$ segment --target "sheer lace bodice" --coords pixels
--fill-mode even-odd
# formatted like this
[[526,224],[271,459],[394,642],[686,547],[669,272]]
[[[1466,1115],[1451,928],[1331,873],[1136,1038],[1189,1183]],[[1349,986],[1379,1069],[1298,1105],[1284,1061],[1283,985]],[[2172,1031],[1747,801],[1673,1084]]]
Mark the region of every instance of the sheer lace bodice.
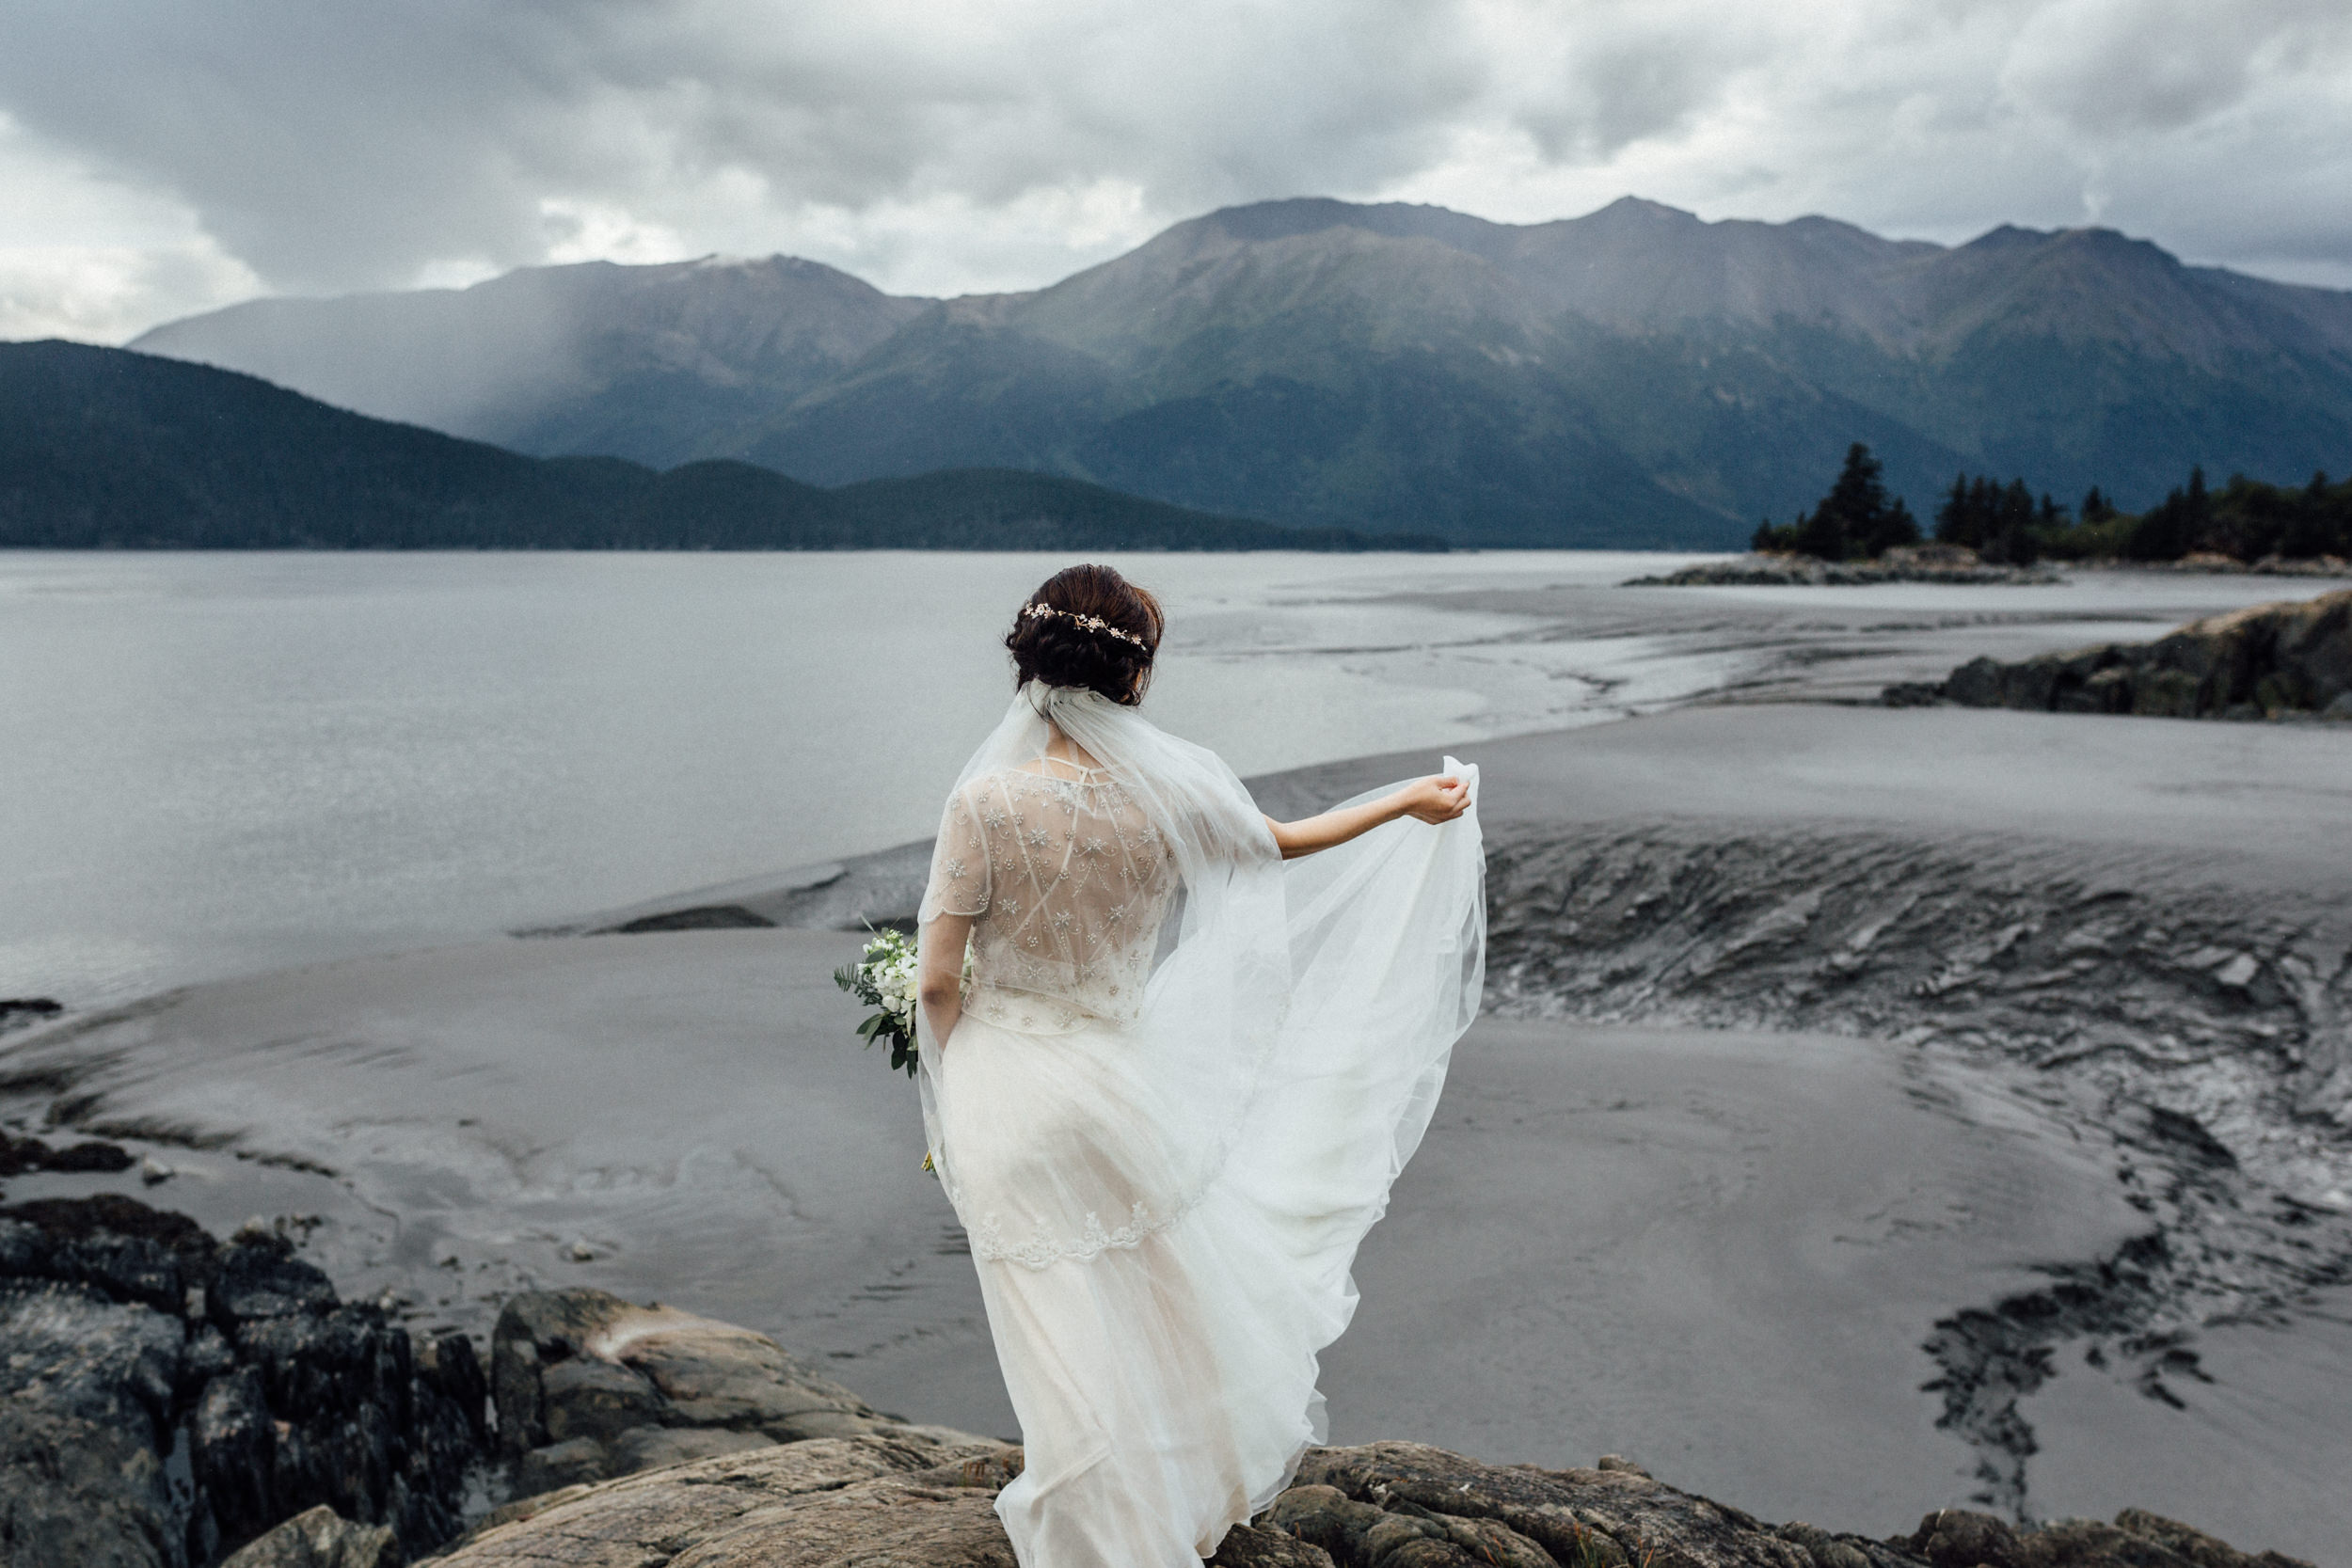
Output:
[[1175,879],[1168,847],[1127,790],[1105,771],[1056,761],[986,773],[967,782],[948,801],[921,919],[926,923],[941,914],[973,915],[972,977],[964,1009],[1005,1025],[1035,1030],[1065,1030],[1094,1019],[1125,1025],[1136,1018]]

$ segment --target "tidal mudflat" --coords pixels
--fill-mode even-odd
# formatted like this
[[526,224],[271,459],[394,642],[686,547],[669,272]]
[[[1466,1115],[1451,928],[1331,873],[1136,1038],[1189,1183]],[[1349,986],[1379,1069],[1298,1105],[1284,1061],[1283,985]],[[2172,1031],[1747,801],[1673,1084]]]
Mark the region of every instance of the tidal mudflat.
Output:
[[[1480,743],[1496,922],[1488,1015],[1461,1045],[1441,1115],[1360,1261],[1366,1304],[1326,1369],[1339,1439],[1407,1433],[1497,1460],[1582,1461],[1603,1447],[1648,1456],[1677,1481],[1779,1517],[1812,1512],[1891,1530],[1971,1495],[2041,1516],[2151,1504],[2229,1536],[2327,1560],[2352,1462],[2352,1334],[2345,1325],[2352,1142],[2343,1124],[2352,840],[2352,735],[2345,730],[1842,705],[1887,683],[2169,625],[2301,585],[2124,576],[2020,589],[1635,590],[1520,571],[1517,582],[1350,585],[1324,632],[1216,652],[1270,701],[1284,671],[1437,658],[1432,626],[1461,703],[1420,749],[1263,779],[1261,799],[1283,814],[1422,767],[1481,722],[1546,732]],[[830,972],[858,942],[832,927],[905,914],[919,850],[824,863],[541,924],[575,930],[635,924],[644,934],[422,943],[70,1012],[8,1042],[6,1117],[114,1135],[176,1170],[151,1196],[224,1227],[253,1212],[317,1214],[307,1246],[351,1296],[377,1293],[418,1321],[483,1328],[499,1296],[526,1284],[591,1283],[755,1325],[821,1357],[877,1405],[983,1433],[1009,1429],[953,1216],[922,1173],[908,1086],[854,1049]],[[11,1180],[8,1197],[137,1187],[136,1172]],[[1399,606],[1419,641],[1374,635]]]

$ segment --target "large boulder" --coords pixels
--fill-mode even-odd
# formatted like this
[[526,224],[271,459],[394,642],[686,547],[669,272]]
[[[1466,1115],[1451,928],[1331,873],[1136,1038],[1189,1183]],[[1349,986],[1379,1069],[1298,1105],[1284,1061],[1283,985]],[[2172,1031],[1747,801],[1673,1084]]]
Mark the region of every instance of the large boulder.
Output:
[[2259,719],[2306,716],[2352,721],[2352,589],[2308,599],[2266,604],[2193,622],[2153,642],[2102,644],[2008,664],[1983,657],[1955,670],[1941,684],[1890,686],[1883,698],[1891,705],[1919,705],[1941,701],[1969,706],[2185,718]]
[[937,1440],[966,1442],[969,1434],[916,1427],[877,1410],[755,1331],[661,1306],[638,1306],[600,1290],[578,1288],[520,1295],[506,1304],[493,1335],[492,1381],[501,1443],[517,1466],[516,1491],[521,1495],[764,1446],[823,1437],[925,1433]]
[[436,1562],[436,1568],[485,1568],[491,1564],[531,1564],[534,1568],[711,1568],[731,1563],[795,1564],[902,1561],[932,1568],[1014,1568],[1013,1554],[993,1510],[993,1496],[1020,1468],[1020,1450],[986,1441],[951,1445],[914,1436],[875,1434],[775,1445],[678,1465],[513,1505]]

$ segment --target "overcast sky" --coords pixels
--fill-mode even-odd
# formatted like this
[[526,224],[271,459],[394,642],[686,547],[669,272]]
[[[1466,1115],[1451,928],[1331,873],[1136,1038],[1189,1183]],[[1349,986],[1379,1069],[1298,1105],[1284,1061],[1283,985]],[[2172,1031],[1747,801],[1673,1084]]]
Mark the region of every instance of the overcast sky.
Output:
[[117,342],[157,322],[249,296],[468,283],[520,263],[787,252],[835,263],[894,292],[946,293],[1035,287],[1118,253],[1171,222],[1224,203],[1302,194],[1432,202],[1511,222],[1580,214],[1629,192],[1721,218],[1834,214],[1885,233],[1958,242],[1996,224],[2115,226],[2197,261],[2352,288],[2352,0],[8,0],[0,57],[0,338],[58,335]]

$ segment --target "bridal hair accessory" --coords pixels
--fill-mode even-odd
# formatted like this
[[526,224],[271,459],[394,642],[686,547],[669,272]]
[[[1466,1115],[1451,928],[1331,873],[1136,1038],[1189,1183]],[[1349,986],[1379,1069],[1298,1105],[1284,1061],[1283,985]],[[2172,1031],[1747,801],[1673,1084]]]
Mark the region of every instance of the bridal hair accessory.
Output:
[[1023,612],[1024,617],[1029,619],[1058,617],[1069,620],[1084,628],[1127,641],[1140,649],[1147,646],[1141,637],[1111,626],[1098,616],[1078,614],[1042,603],[1032,603]]

